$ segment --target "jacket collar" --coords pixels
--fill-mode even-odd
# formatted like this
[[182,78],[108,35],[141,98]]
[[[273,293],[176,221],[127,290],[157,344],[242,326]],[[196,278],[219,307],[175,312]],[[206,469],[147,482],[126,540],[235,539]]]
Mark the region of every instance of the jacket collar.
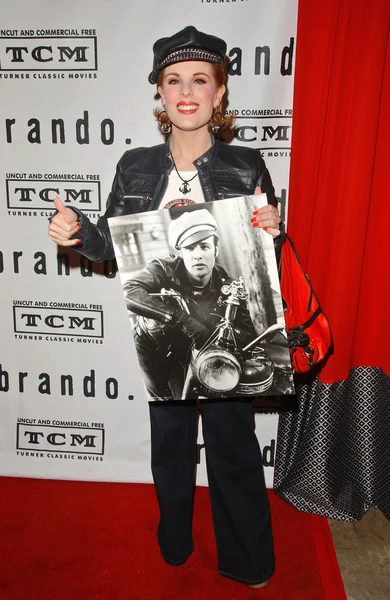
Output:
[[[217,153],[220,142],[211,135],[211,147],[203,154],[199,157],[193,161],[193,164],[197,170],[208,165],[213,161]],[[170,158],[170,138],[162,146],[163,151],[162,154],[162,165],[163,169],[169,173],[172,170],[173,166],[172,160]]]

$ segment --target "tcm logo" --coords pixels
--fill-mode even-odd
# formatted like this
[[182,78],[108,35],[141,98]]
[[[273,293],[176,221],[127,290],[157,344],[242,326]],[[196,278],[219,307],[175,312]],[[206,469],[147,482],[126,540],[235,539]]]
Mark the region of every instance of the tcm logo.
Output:
[[71,37],[51,36],[49,37],[6,37],[0,38],[0,71],[7,71],[97,71],[97,36],[88,36],[84,37],[78,36]]
[[17,423],[17,433],[16,450],[29,450],[55,452],[55,453],[62,452],[81,454],[104,455],[104,429],[81,427],[73,427],[46,425],[29,425],[22,423]]
[[103,310],[76,309],[41,307],[34,307],[15,304],[13,307],[14,333],[45,334],[59,334],[62,336],[74,336],[83,337],[103,338]]
[[54,210],[53,200],[56,195],[60,197],[65,206],[75,206],[81,210],[91,212],[101,212],[101,192],[100,181],[92,181],[84,182],[71,179],[62,180],[48,179],[22,179],[6,178],[6,188],[7,208],[24,210],[29,209],[44,209]]
[[236,139],[242,142],[267,142],[272,140],[274,142],[290,142],[291,138],[291,125],[279,125],[275,127],[268,125],[261,126],[253,125],[246,125],[237,127],[234,134]]

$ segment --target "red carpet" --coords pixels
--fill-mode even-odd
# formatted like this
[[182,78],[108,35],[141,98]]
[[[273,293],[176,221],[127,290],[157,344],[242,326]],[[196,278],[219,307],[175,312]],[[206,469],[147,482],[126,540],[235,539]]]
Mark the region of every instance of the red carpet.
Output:
[[255,590],[221,577],[216,570],[216,555],[207,488],[197,488],[194,524],[195,550],[185,566],[174,568],[164,563],[160,556],[155,538],[158,513],[153,487],[148,485],[59,481],[8,478],[0,478],[0,600],[203,600],[257,600],[346,600],[328,525],[326,520],[299,512],[270,492],[277,562],[276,571],[267,589]]

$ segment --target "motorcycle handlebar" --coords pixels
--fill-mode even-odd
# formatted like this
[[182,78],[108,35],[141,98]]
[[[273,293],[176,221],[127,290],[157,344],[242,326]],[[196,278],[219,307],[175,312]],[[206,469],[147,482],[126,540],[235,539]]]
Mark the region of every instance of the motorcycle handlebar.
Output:
[[256,338],[245,347],[241,351],[245,352],[248,350],[253,346],[254,346],[267,336],[272,333],[278,331],[280,331],[284,329],[284,325],[274,324],[269,327]]

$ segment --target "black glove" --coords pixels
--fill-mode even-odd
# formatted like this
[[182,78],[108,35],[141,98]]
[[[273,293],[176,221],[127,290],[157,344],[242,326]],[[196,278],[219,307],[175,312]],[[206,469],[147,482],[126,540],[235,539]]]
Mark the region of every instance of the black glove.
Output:
[[190,315],[183,310],[178,314],[173,325],[180,328],[187,337],[194,343],[196,348],[199,349],[203,346],[213,332],[210,329],[195,319]]

